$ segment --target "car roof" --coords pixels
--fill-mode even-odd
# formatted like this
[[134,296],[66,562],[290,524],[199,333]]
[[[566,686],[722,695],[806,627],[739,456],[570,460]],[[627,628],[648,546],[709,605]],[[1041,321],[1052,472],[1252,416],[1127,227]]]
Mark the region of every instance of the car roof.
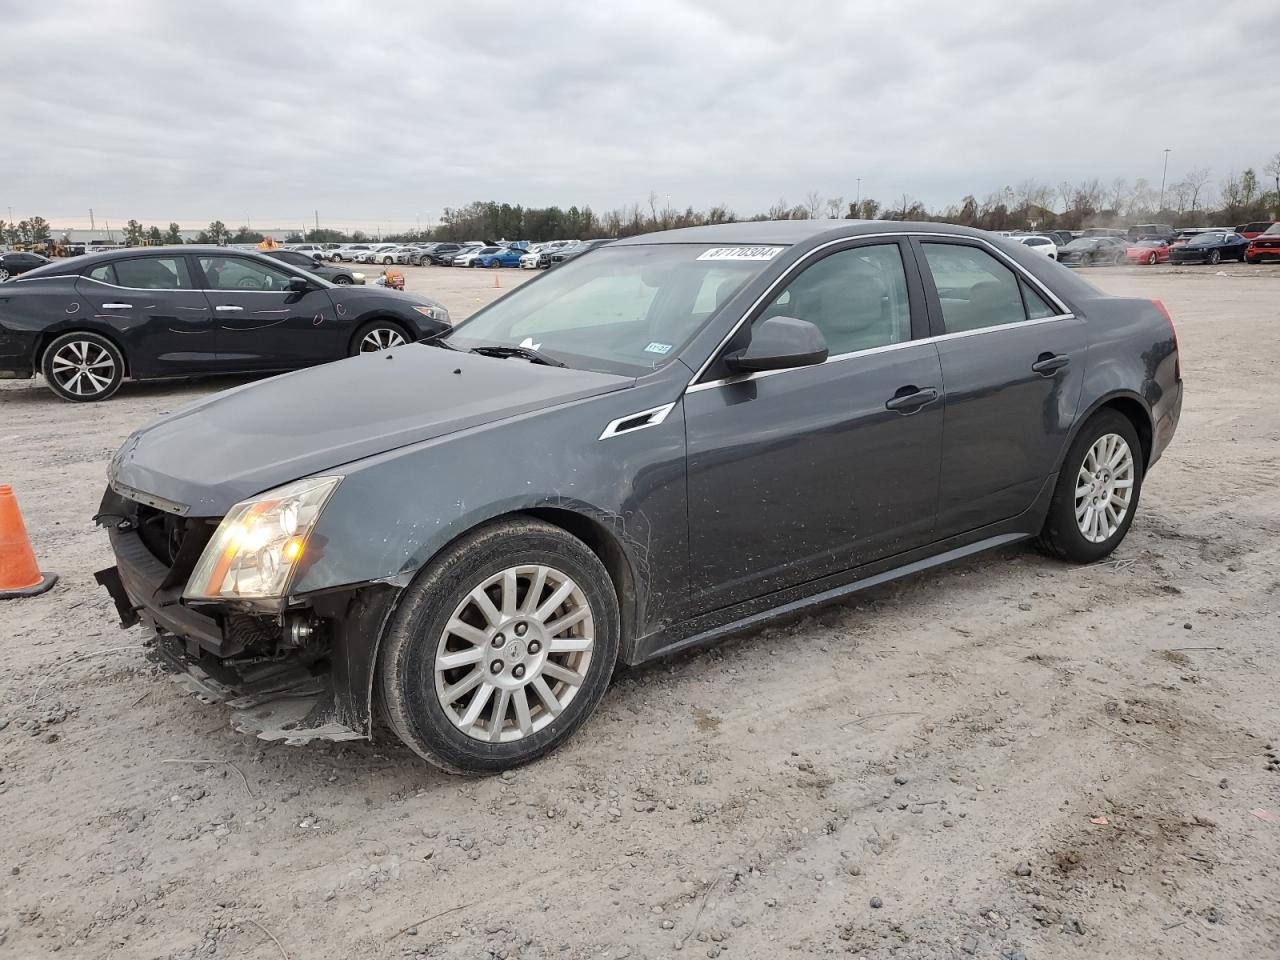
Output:
[[268,251],[248,250],[233,247],[199,244],[186,245],[129,247],[88,253],[74,257],[52,261],[22,276],[33,279],[43,276],[81,273],[86,269],[100,264],[152,256],[171,256],[183,254],[229,256],[262,256]]
[[951,234],[959,236],[989,239],[990,233],[974,228],[922,221],[840,220],[813,219],[807,220],[751,221],[675,229],[618,239],[616,245],[679,243],[702,244],[788,245],[814,241],[892,233],[913,232]]

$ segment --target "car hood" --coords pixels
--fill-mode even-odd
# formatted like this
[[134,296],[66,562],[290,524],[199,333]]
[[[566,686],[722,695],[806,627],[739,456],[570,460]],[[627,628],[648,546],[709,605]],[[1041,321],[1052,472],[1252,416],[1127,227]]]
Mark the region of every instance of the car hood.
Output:
[[222,516],[235,502],[287,482],[443,435],[548,407],[629,387],[633,378],[533,364],[523,360],[489,358],[418,343],[378,353],[371,353],[242,386],[201,400],[132,434],[116,454],[107,475],[117,493],[142,501],[161,499],[193,516]]

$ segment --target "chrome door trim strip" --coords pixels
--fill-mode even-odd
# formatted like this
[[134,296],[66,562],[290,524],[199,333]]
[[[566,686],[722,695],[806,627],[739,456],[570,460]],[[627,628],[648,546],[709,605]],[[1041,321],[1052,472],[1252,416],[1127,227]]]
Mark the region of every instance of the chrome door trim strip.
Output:
[[1074,319],[1074,314],[1068,313],[1050,317],[1033,319],[1010,324],[999,325],[912,340],[829,357],[822,363],[762,372],[698,383],[692,383],[686,388],[685,393],[693,393],[730,384],[738,384],[773,375],[806,369],[811,366],[817,366],[840,362],[845,360],[898,350],[908,347],[941,342],[982,335],[998,331],[1022,328],[1065,320]]
[[[697,370],[689,382],[689,387],[700,386],[697,382],[754,311],[798,270],[821,253],[831,247],[862,240],[873,241],[883,238],[924,237],[955,241],[973,241],[983,246],[1048,299],[1051,305],[1058,307],[1061,313],[1052,317],[972,331],[910,341],[915,344],[931,339],[944,339],[1035,323],[1057,320],[1074,316],[1065,303],[1023,267],[985,238],[957,234],[903,230],[894,232],[847,236],[832,240],[815,247],[785,269],[749,307]],[[828,363],[833,359],[843,359],[854,354],[848,354],[835,358],[828,358]],[[745,378],[732,378],[730,382],[744,382]],[[728,381],[719,380],[708,383],[715,385]],[[768,371],[769,374],[786,371]]]

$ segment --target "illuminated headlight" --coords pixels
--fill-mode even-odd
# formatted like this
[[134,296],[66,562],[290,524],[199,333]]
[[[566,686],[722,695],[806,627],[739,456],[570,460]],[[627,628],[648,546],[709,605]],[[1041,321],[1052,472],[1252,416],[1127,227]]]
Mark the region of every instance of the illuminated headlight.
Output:
[[305,479],[286,485],[235,505],[222,521],[201,556],[184,591],[184,597],[190,599],[280,598],[285,595],[295,568],[307,547],[308,538],[325,504],[341,480],[340,475]]
[[414,306],[413,309],[417,312],[433,320],[449,323],[450,319],[449,311],[441,306]]

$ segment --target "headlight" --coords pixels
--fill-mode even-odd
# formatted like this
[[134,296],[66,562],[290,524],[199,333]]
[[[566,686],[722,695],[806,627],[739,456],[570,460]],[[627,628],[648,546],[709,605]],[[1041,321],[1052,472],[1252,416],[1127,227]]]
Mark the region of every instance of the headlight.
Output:
[[438,306],[414,306],[413,309],[417,312],[431,319],[447,323],[451,322],[449,312],[445,308]]
[[341,480],[341,476],[324,476],[297,481],[235,505],[222,521],[201,556],[184,590],[184,597],[194,599],[279,598],[285,595],[295,566],[305,551],[308,538],[325,504]]

